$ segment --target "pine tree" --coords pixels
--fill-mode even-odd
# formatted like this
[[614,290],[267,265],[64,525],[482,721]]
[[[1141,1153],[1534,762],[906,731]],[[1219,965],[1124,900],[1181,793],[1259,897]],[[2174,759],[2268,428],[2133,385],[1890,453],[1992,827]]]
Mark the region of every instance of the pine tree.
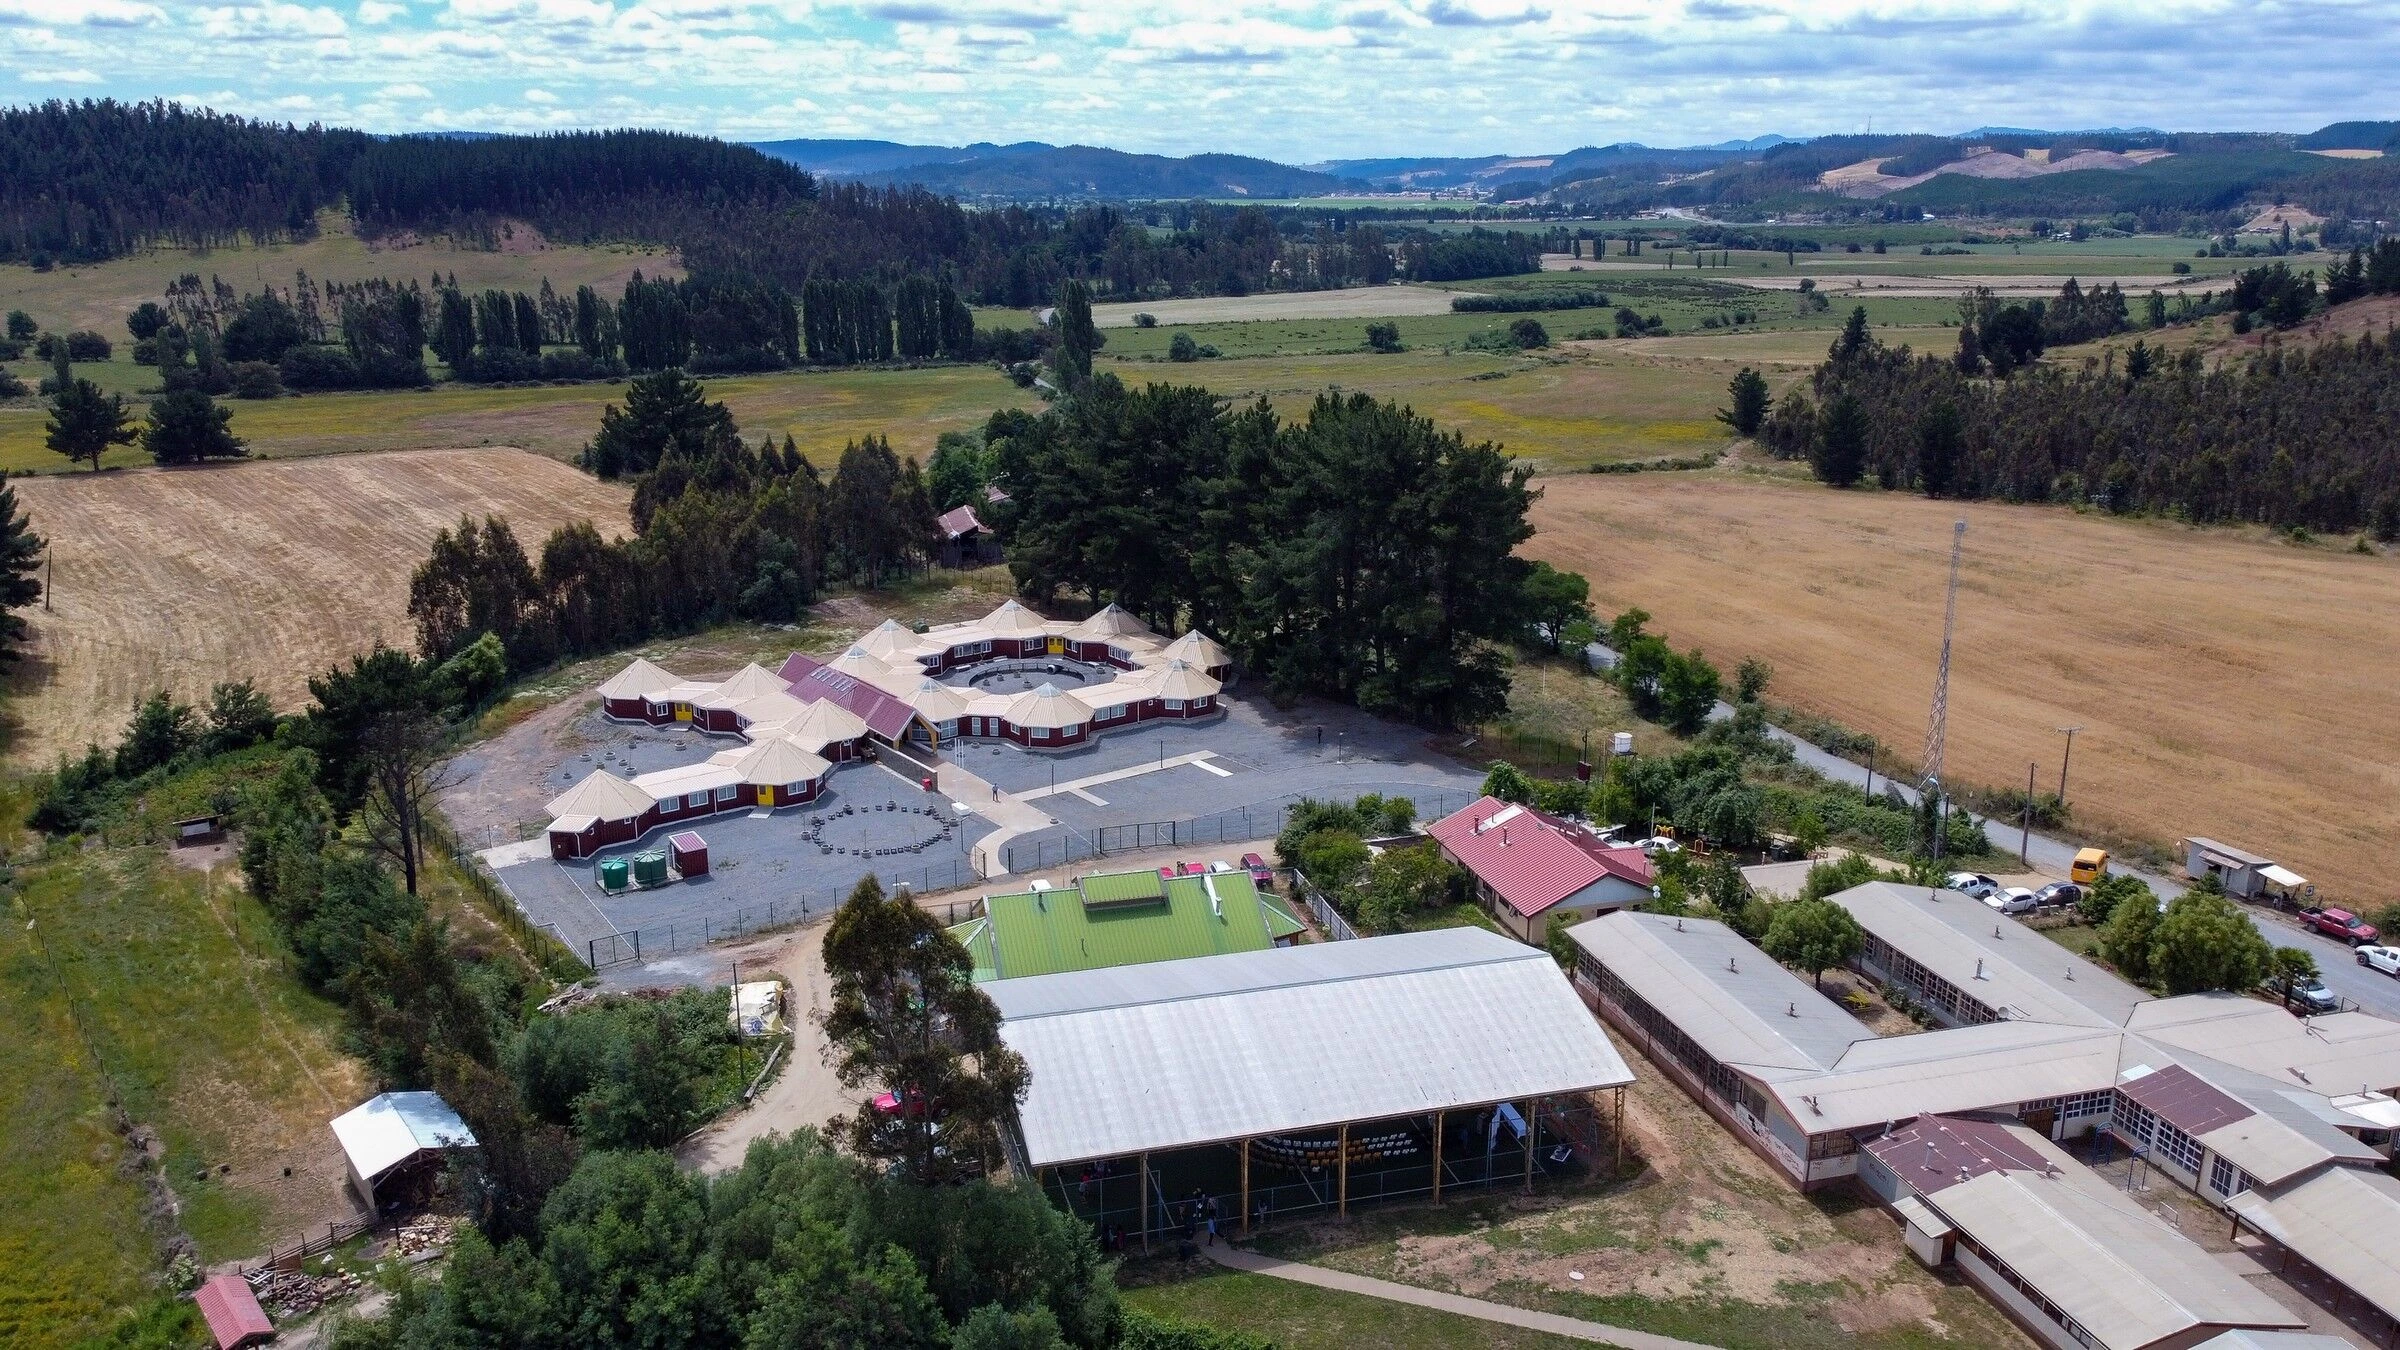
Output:
[[102,457],[111,446],[132,444],[136,438],[133,413],[120,394],[103,394],[91,380],[74,377],[52,397],[46,440],[47,447],[68,457],[71,463],[89,460],[95,473]]
[[231,412],[218,405],[209,395],[194,387],[169,392],[149,406],[149,423],[142,434],[142,444],[158,464],[192,463],[214,458],[239,458],[247,453],[244,443],[230,432]]
[[543,345],[543,321],[533,299],[522,292],[513,294],[514,329],[519,347],[528,355],[539,356]]
[[1868,427],[1866,414],[1859,399],[1845,391],[1825,406],[1812,456],[1814,471],[1819,480],[1838,488],[1850,486],[1858,481],[1864,470]]
[[37,577],[46,553],[46,540],[32,531],[29,516],[21,510],[13,487],[8,486],[6,472],[0,472],[0,659],[16,659],[19,645],[28,634],[28,624],[16,611],[26,608],[41,597],[44,587]]
[[472,305],[452,283],[441,289],[437,324],[432,343],[437,356],[455,372],[466,365],[472,356],[475,345],[475,326]]

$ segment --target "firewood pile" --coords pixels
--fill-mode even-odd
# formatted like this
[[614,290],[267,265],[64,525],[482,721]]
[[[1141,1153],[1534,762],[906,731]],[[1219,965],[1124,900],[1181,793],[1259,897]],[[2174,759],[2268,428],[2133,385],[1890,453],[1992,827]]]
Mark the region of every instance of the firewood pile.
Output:
[[357,1277],[343,1270],[314,1276],[306,1272],[269,1268],[252,1272],[246,1277],[255,1295],[271,1320],[278,1324],[310,1316],[327,1303],[357,1293],[362,1286]]

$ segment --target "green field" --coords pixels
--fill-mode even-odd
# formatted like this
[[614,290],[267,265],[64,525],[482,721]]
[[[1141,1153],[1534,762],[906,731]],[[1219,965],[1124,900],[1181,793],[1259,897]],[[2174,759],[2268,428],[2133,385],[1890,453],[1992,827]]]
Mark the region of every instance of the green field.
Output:
[[1390,1350],[1588,1350],[1592,1343],[1260,1275],[1220,1270],[1168,1283],[1145,1285],[1123,1291],[1124,1302],[1136,1308],[1270,1339],[1284,1350],[1347,1350],[1368,1345]]
[[543,277],[570,298],[578,285],[589,284],[611,296],[621,294],[630,273],[682,275],[680,263],[666,250],[633,246],[590,247],[537,245],[537,237],[522,233],[496,249],[464,247],[442,238],[419,240],[405,234],[371,245],[354,234],[345,214],[330,210],[320,214],[318,236],[307,241],[203,250],[162,246],[104,263],[58,267],[43,273],[22,265],[0,265],[0,310],[25,310],[50,331],[89,329],[121,344],[130,344],[124,317],[143,300],[161,301],[166,287],[180,274],[217,275],[239,291],[255,291],[265,284],[290,288],[296,271],[304,271],[319,284],[382,277],[426,283],[437,272],[469,291],[492,287],[536,291]]
[[[362,1075],[338,1050],[340,1013],[292,980],[266,913],[233,884],[168,862],[159,848],[60,851],[59,860],[23,867],[0,948],[0,1001],[10,1015],[0,1085],[13,1142],[0,1166],[0,1208],[13,1216],[0,1240],[0,1340],[12,1345],[68,1345],[98,1330],[144,1294],[159,1263],[157,1233],[168,1225],[190,1236],[201,1264],[243,1258],[324,1218],[327,1204],[342,1207],[341,1172],[324,1123],[365,1093]],[[132,1122],[157,1132],[159,1167],[180,1208],[156,1226],[144,1219],[144,1192],[106,1108],[112,1097]]]
[[[259,401],[228,400],[235,434],[249,441],[254,454],[273,457],[403,449],[511,445],[559,458],[571,458],[596,430],[603,407],[625,397],[622,384],[598,383],[509,387],[438,385],[430,390],[316,394]],[[946,366],[922,369],[808,371],[708,379],[709,396],[728,402],[747,437],[792,435],[812,459],[829,466],[844,444],[873,433],[888,436],[900,453],[925,457],[941,431],[976,426],[994,409],[1033,401],[989,366]],[[44,413],[38,401],[28,399],[0,405],[0,471],[66,472],[67,462],[44,446]],[[155,373],[121,360],[104,366],[77,366],[120,388],[153,389]],[[150,462],[137,447],[121,447],[102,461],[112,467]],[[29,363],[22,368],[29,383],[40,373]],[[128,393],[138,409],[148,399]]]

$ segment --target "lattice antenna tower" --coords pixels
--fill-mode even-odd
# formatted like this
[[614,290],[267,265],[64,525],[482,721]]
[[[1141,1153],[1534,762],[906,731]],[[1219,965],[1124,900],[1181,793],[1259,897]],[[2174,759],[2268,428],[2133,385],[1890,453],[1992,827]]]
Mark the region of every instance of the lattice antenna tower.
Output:
[[1943,804],[1934,821],[1931,855],[1940,859],[1946,831],[1946,804],[1942,798],[1941,779],[1945,746],[1947,694],[1966,521],[1960,518],[1954,524],[1943,634],[1922,765],[1920,792]]

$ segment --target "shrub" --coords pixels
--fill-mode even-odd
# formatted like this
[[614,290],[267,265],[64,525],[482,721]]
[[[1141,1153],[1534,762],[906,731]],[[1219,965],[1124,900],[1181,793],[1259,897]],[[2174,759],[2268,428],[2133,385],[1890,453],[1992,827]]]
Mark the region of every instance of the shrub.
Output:
[[360,380],[358,365],[345,350],[329,346],[306,344],[287,349],[277,365],[281,384],[292,389],[341,389],[358,387]]
[[69,360],[80,362],[93,362],[110,360],[113,353],[112,343],[99,333],[83,330],[69,333],[65,339]]
[[1508,333],[1512,342],[1521,349],[1538,349],[1550,346],[1550,340],[1545,328],[1537,319],[1528,317],[1515,320],[1509,326]]
[[614,355],[596,357],[576,347],[546,351],[540,358],[539,369],[541,378],[555,380],[621,379],[627,374],[623,361]]
[[1403,350],[1397,323],[1382,322],[1366,324],[1365,335],[1369,349],[1378,353],[1395,353]]
[[1157,327],[1157,321],[1154,315],[1146,312],[1133,315],[1133,325],[1139,329],[1150,329]]
[[1198,345],[1188,332],[1177,332],[1172,337],[1168,353],[1170,361],[1181,362],[1192,362],[1200,359],[1200,350]]
[[246,399],[268,399],[278,397],[284,392],[280,374],[276,366],[262,361],[234,362],[230,368],[233,382],[232,393],[234,397]]

